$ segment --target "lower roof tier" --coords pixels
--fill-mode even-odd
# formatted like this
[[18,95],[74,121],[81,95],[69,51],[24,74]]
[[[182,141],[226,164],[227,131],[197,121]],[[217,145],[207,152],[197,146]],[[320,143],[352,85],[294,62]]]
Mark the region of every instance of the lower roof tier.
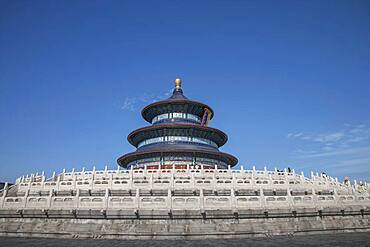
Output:
[[203,158],[213,160],[214,162],[210,161],[216,166],[219,162],[222,166],[226,166],[230,165],[232,167],[236,165],[238,161],[237,158],[229,154],[217,151],[193,150],[165,150],[167,151],[159,150],[155,151],[151,150],[152,151],[138,151],[126,154],[120,157],[117,161],[119,165],[125,168],[129,168],[131,165],[136,163],[145,159],[154,158],[159,162],[162,158],[165,160],[167,159],[175,161],[177,160],[183,162],[184,160],[193,161],[188,158]]

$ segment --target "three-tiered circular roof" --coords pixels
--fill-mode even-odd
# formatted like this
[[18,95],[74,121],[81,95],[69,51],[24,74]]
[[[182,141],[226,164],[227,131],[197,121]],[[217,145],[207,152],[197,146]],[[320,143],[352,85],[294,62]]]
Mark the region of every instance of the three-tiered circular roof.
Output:
[[[142,115],[144,119],[154,125],[141,128],[134,131],[128,135],[128,142],[137,148],[136,152],[129,153],[122,156],[117,160],[118,164],[128,169],[129,163],[148,158],[171,156],[183,156],[207,158],[223,162],[228,165],[232,166],[236,165],[238,161],[234,156],[219,151],[218,148],[224,145],[227,141],[227,135],[223,132],[214,128],[208,127],[208,122],[213,116],[213,110],[207,105],[196,101],[190,100],[183,95],[180,78],[175,80],[176,86],[171,97],[167,99],[153,103],[145,107],[142,111]],[[190,119],[175,119],[180,114],[181,117],[197,118],[193,121],[187,121]],[[164,121],[158,121],[154,124],[156,118],[164,115],[167,119]]]

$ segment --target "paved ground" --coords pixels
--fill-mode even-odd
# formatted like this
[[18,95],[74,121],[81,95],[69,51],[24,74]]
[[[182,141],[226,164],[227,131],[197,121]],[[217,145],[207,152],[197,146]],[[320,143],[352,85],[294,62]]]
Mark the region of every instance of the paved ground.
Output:
[[267,238],[232,239],[228,240],[191,240],[193,241],[159,240],[154,241],[148,240],[102,240],[86,239],[82,240],[72,239],[51,239],[29,238],[14,238],[0,237],[0,246],[15,247],[40,247],[60,247],[64,246],[71,247],[81,247],[85,246],[90,247],[115,247],[119,246],[136,247],[146,247],[150,246],[167,247],[179,247],[183,246],[188,247],[209,247],[218,247],[225,246],[229,247],[252,246],[282,246],[287,247],[292,246],[296,247],[301,246],[341,246],[339,247],[350,246],[355,247],[370,246],[370,232],[365,233],[352,233],[330,234],[317,235],[299,236],[286,236]]

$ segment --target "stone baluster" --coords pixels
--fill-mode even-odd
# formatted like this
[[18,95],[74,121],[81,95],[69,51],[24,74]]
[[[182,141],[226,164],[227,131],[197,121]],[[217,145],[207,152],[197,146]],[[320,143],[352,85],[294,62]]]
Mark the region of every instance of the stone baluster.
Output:
[[75,168],[73,168],[72,171],[73,186],[73,189],[76,189],[77,187],[77,183],[78,177],[75,173]]
[[153,173],[151,173],[149,177],[150,181],[149,179],[149,186],[150,190],[152,190],[154,185],[153,177]]
[[137,202],[137,206],[136,204],[137,207],[137,210],[141,209],[140,208],[140,192],[139,188],[136,188],[136,193],[135,191],[136,195],[135,193],[135,198]]
[[204,210],[204,198],[203,189],[199,189],[200,191],[199,200],[200,198],[200,209],[202,213]]
[[105,210],[107,210],[109,206],[109,188],[106,188],[105,191],[105,199],[104,197],[105,203]]
[[191,181],[191,185],[194,189],[196,187],[195,180],[195,179],[194,175],[195,177],[194,173],[190,173],[189,176],[190,174]]
[[[232,173],[232,187],[235,187],[236,183],[236,180],[235,173]],[[214,181],[214,180],[213,179],[213,181]]]
[[288,202],[290,206],[291,210],[292,210],[294,206],[293,202],[293,198],[292,196],[290,187],[288,185],[287,190],[287,194]]
[[86,179],[85,178],[85,167],[83,167],[81,171],[82,180]]
[[28,184],[28,189],[27,187],[28,191],[31,187],[31,185],[33,181],[33,174],[31,174],[30,177]]
[[113,172],[109,174],[109,177],[108,188],[112,188],[113,184],[113,180],[114,174]]
[[60,190],[61,176],[59,175],[58,174],[56,182],[57,184],[57,190]]
[[169,211],[170,213],[172,210],[172,192],[170,188],[168,189],[167,198],[167,202],[166,204],[167,208]]
[[317,198],[316,191],[314,186],[316,185],[314,183],[313,186],[311,190],[312,192],[312,196],[313,202],[315,206],[316,208],[317,206]]
[[261,208],[266,209],[266,200],[263,192],[263,188],[261,187],[259,188],[260,194],[260,196],[259,196]]
[[231,192],[230,199],[231,207],[235,213],[237,210],[237,202],[235,194],[235,189],[233,188],[232,187]]
[[89,185],[91,191],[92,189],[93,191],[94,186],[94,182],[96,175],[96,168],[97,167],[93,166],[92,174],[90,180],[90,187]]
[[75,198],[74,199],[76,208],[79,209],[80,207],[80,189],[77,189],[76,192]]
[[24,196],[23,201],[23,205],[25,209],[27,206],[27,202],[28,204],[27,199],[30,193],[30,189],[27,189]]
[[133,175],[134,177],[133,173],[134,175],[133,168],[131,165],[129,173],[130,181],[130,188],[134,187],[133,186]]
[[336,205],[340,204],[339,198],[338,195],[337,187],[335,186],[334,185],[333,192],[334,200],[336,204]]
[[[351,184],[350,180],[349,182],[349,185],[352,191],[353,196],[354,195],[356,191],[355,186],[355,184]],[[354,182],[355,182],[355,181],[354,180]]]
[[5,207],[4,206],[5,200],[8,190],[8,183],[6,182],[3,189],[2,201],[1,208]]
[[54,189],[51,189],[49,192],[49,198],[48,207],[49,209],[52,208],[52,203],[54,191]]

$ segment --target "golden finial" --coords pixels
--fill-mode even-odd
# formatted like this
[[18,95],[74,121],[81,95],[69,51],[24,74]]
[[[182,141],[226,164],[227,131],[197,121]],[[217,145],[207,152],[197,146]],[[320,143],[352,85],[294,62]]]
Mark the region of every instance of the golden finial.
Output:
[[181,88],[181,82],[182,82],[180,78],[176,78],[175,80],[175,84],[176,88],[177,89]]

